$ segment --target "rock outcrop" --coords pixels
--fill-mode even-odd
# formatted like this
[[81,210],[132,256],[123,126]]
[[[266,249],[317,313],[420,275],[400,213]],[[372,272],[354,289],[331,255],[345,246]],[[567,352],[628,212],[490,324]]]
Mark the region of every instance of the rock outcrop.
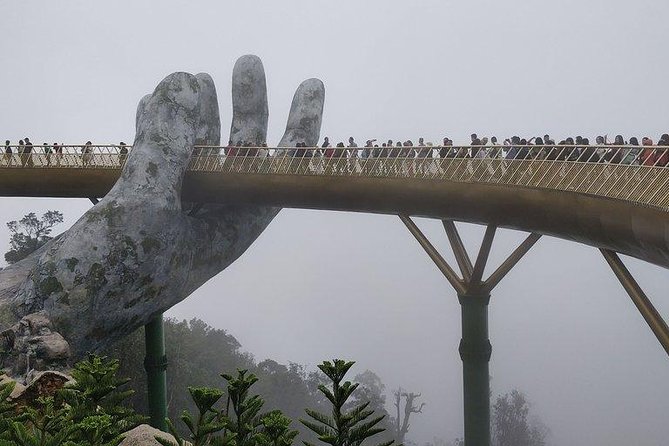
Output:
[[124,434],[124,438],[119,446],[160,446],[159,442],[154,439],[157,436],[177,444],[173,436],[167,433],[163,432],[148,425],[143,424]]

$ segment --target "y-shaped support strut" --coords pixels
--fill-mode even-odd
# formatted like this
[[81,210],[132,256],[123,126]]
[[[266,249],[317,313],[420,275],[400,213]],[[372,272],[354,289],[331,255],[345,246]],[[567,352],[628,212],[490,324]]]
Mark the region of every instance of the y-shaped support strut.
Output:
[[465,445],[490,446],[490,406],[489,365],[492,349],[488,336],[488,307],[491,291],[542,236],[538,234],[530,234],[508,258],[484,282],[482,279],[496,231],[496,226],[488,225],[474,265],[471,261],[453,221],[445,220],[443,224],[463,278],[461,279],[410,218],[400,214],[400,218],[456,291],[461,305],[462,325],[462,338],[458,349],[463,363],[464,410],[465,432]]
[[632,275],[615,252],[605,249],[600,249],[602,254],[628,294],[664,349],[669,355],[669,327],[638,284]]

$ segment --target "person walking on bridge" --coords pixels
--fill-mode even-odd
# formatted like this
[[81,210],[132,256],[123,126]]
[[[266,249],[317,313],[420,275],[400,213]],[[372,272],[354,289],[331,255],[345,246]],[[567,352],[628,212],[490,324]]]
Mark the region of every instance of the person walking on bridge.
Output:
[[22,159],[22,165],[26,167],[33,168],[33,161],[32,157],[33,145],[27,136],[24,140],[24,143]]
[[656,164],[657,159],[655,155],[655,149],[652,148],[653,142],[651,138],[647,137],[642,137],[642,145],[646,148],[641,152],[640,157],[640,164],[647,166],[652,166]]
[[349,173],[353,173],[352,172],[357,170],[358,145],[355,142],[352,136],[348,140],[348,159],[347,168]]
[[[471,141],[470,145],[473,146],[478,146],[483,145],[481,141],[478,137],[476,133],[472,133],[474,134],[471,134]],[[478,147],[472,147],[471,150],[470,157],[473,158],[477,158],[477,156],[479,149]]]
[[329,137],[326,136],[324,139],[323,144],[322,142],[321,148],[326,149],[324,148],[329,148],[331,147],[331,143],[330,142]]
[[125,142],[120,142],[119,144],[120,148],[119,155],[119,163],[122,168],[125,164],[128,154],[128,149]]
[[328,137],[325,137],[321,147],[323,150],[323,156],[326,158],[333,158],[335,152],[332,146]]
[[657,160],[655,165],[661,167],[665,167],[669,162],[669,153],[667,147],[669,144],[669,134],[663,134],[658,142],[656,152],[656,156]]
[[43,144],[43,149],[46,159],[46,165],[50,167],[51,162],[52,146],[45,142]]
[[54,143],[53,145],[53,149],[55,156],[55,165],[58,166],[61,164],[63,151],[63,146],[62,144]]
[[9,166],[11,165],[12,153],[12,149],[10,145],[10,140],[6,140],[5,145],[4,157],[5,163]]
[[93,150],[91,141],[87,141],[83,147],[81,148],[83,165],[86,166],[90,163],[92,155],[92,150]]

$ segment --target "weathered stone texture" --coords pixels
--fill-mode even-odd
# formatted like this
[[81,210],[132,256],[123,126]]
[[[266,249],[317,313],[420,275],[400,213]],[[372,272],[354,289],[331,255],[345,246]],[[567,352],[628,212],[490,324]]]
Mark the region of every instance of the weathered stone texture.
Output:
[[[119,446],[160,446],[159,442],[155,440],[156,436],[169,441],[176,443],[176,442],[173,436],[167,433],[163,432],[148,425],[143,424],[124,434],[124,439]],[[190,444],[187,441],[186,444]]]
[[[45,368],[99,349],[130,333],[179,302],[239,257],[267,226],[278,212],[278,208],[238,207],[205,205],[194,215],[188,215],[193,204],[181,202],[182,180],[195,144],[220,145],[220,123],[216,91],[212,79],[206,74],[175,73],[162,80],[153,93],[141,99],[136,116],[136,137],[120,179],[106,197],[80,218],[70,229],[28,258],[0,272],[0,325],[5,345],[11,345],[11,365],[14,373],[22,373],[36,367]],[[244,56],[236,63],[233,75],[233,116],[230,136],[234,143],[248,142],[257,145],[266,141],[268,112],[265,76],[261,61],[256,56]],[[300,85],[294,97],[285,134],[279,145],[290,147],[300,141],[315,146],[319,137],[324,97],[323,83],[311,78]]]

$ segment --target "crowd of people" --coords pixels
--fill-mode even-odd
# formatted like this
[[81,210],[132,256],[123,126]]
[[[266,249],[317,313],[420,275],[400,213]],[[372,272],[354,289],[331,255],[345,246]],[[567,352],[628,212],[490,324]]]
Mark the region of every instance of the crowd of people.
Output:
[[[565,138],[557,143],[548,135],[526,139],[516,136],[506,139],[500,144],[495,136],[481,137],[472,133],[470,142],[466,145],[454,146],[453,141],[447,137],[443,139],[442,144],[436,145],[420,137],[415,145],[411,140],[397,141],[389,140],[380,144],[374,139],[367,140],[361,148],[350,136],[347,144],[340,142],[333,146],[327,136],[319,147],[300,149],[289,152],[296,157],[357,158],[474,158],[530,159],[611,163],[616,164],[639,164],[665,167],[669,164],[669,134],[662,134],[656,145],[650,137],[643,137],[640,144],[638,137],[631,137],[626,141],[622,135],[617,135],[611,143],[606,136],[597,136],[593,145],[587,137],[578,136]],[[241,149],[235,148],[225,152],[234,156]],[[305,144],[298,143],[298,147],[305,147]],[[248,155],[259,155],[255,152]]]
[[[18,141],[18,145],[12,146],[10,139],[5,141],[4,162],[11,166],[14,152],[18,155],[18,162],[22,166],[33,167],[33,154],[44,154],[48,165],[52,164],[59,165],[63,155],[66,145],[59,143],[49,144],[45,142],[40,146],[34,146],[28,137]],[[91,141],[87,141],[86,143],[78,147],[82,156],[82,160],[83,164],[90,164],[93,155],[94,147]],[[128,153],[128,146],[123,142],[119,142],[121,159],[124,160]]]
[[[298,142],[294,148],[280,150],[270,149],[265,142],[256,147],[251,143],[233,144],[231,140],[223,151],[226,157],[263,157],[283,155],[300,158],[308,157],[361,159],[372,158],[420,158],[522,159],[592,162],[602,162],[614,164],[634,164],[665,167],[669,164],[669,133],[661,135],[656,145],[650,137],[643,137],[640,142],[637,137],[631,137],[627,140],[621,135],[617,135],[611,143],[606,136],[597,136],[592,145],[588,137],[568,137],[557,142],[548,135],[526,139],[516,136],[506,139],[500,144],[495,136],[481,137],[472,133],[470,142],[466,145],[455,146],[452,140],[447,137],[438,145],[419,138],[415,145],[412,140],[398,141],[389,140],[380,144],[374,139],[367,140],[360,148],[353,137],[348,137],[348,143],[339,142],[333,146],[328,137],[317,147],[307,147],[306,143]],[[5,144],[5,160],[10,164],[15,148],[22,166],[32,166],[32,153],[46,154],[48,164],[58,164],[65,146],[57,143],[34,146],[27,136],[13,147],[8,139]],[[90,140],[78,147],[84,165],[90,164],[94,147]],[[220,150],[202,147],[194,149],[194,154],[219,155]],[[123,163],[128,154],[128,146],[122,141],[119,145],[119,162]]]

